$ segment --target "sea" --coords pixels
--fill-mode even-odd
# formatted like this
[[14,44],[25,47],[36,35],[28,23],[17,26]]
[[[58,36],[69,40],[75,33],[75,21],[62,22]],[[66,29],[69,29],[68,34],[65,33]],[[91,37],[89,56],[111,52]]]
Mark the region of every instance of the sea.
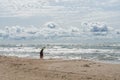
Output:
[[66,44],[60,43],[50,43],[46,44],[0,44],[0,55],[5,56],[11,56],[23,58],[38,59],[39,59],[39,53],[42,48],[42,47],[46,47],[44,51],[44,59],[53,59],[70,60],[87,60],[103,62],[107,63],[111,63],[120,64],[120,45],[119,43],[107,44],[109,43],[105,44],[74,44],[70,43]]

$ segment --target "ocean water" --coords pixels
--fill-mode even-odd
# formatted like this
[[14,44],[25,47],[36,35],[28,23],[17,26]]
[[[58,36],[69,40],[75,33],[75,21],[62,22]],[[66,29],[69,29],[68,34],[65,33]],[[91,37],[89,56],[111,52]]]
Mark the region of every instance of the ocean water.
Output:
[[39,59],[39,53],[41,49],[41,48],[45,46],[47,48],[44,51],[44,59],[58,59],[69,60],[76,59],[80,60],[81,59],[97,61],[103,62],[116,63],[120,63],[120,44],[96,44],[92,45],[78,44],[34,44],[36,45],[32,44],[16,44],[18,45],[14,44],[12,44],[2,45],[1,43],[0,48],[0,55],[8,56],[12,56],[28,58]]

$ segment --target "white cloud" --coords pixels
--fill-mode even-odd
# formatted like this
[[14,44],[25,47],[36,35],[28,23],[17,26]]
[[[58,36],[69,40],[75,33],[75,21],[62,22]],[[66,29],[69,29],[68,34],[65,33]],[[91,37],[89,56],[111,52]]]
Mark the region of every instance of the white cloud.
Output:
[[107,25],[104,24],[94,23],[92,24],[91,25],[91,30],[89,30],[95,34],[93,35],[107,35],[110,30],[108,29]]
[[[0,11],[1,11],[0,15],[1,17],[10,16],[8,17],[12,16],[16,17],[18,16],[23,17],[21,16],[25,17],[41,15],[51,15],[49,14],[54,15],[54,14],[56,15],[58,16],[59,14],[57,15],[57,13],[64,13],[64,12],[68,13],[72,13],[77,12],[77,13],[81,12],[89,13],[89,11],[100,11],[104,9],[104,7],[108,7],[108,5],[114,6],[115,5],[120,3],[120,1],[118,0],[110,0],[105,1],[101,0],[103,1],[96,0],[98,1],[94,0],[9,0],[11,1],[7,0],[0,0]],[[81,13],[83,14],[85,13]]]
[[116,35],[120,33],[118,31],[116,32],[105,24],[101,23],[84,23],[81,27],[80,29],[76,27],[63,28],[59,27],[61,26],[59,25],[54,22],[49,22],[47,23],[44,25],[43,24],[43,28],[39,27],[39,28],[33,26],[25,27],[17,26],[13,26],[9,27],[11,26],[5,27],[5,29],[4,30],[0,30],[0,40],[1,38],[4,39],[10,39],[17,40],[15,39],[19,40],[28,39],[26,40],[37,39],[57,39],[65,37],[67,38],[67,37],[71,38],[69,37],[73,38],[72,37],[79,39],[77,38],[81,39],[84,38],[88,39],[86,38],[96,37],[96,35],[98,39],[100,37],[101,39],[101,36],[105,38],[108,34],[111,38],[115,36],[112,35]]
[[40,15],[46,13],[48,15],[47,13],[53,13],[60,9],[60,8],[64,8],[61,6],[50,6],[49,3],[51,1],[45,0],[29,0],[31,1],[27,0],[14,0],[8,1],[10,0],[3,0],[5,1],[0,1],[0,11],[1,11],[0,15],[1,17],[8,16],[8,17],[11,16],[18,17],[16,16],[20,17],[18,16],[22,17],[23,15],[23,17],[30,16]]
[[[42,26],[44,27],[39,27],[39,29],[34,26],[32,27],[31,25],[29,28],[25,26],[24,27],[18,26],[9,26],[9,19],[8,22],[8,26],[6,29],[2,30],[0,30],[0,37],[6,39],[29,39],[44,38],[48,38],[53,37],[51,38],[58,37],[73,37],[82,38],[82,37],[86,38],[90,38],[90,36],[97,37],[103,36],[108,36],[108,35],[112,37],[114,35],[119,34],[119,31],[116,31],[112,29],[110,29],[110,27],[114,27],[118,28],[120,27],[115,25],[120,25],[119,20],[120,15],[120,11],[118,10],[120,6],[120,0],[76,0],[0,0],[0,17],[18,17],[23,18],[22,20],[26,17],[32,17],[30,22],[31,22],[34,16],[40,18],[38,19],[33,19],[37,22],[36,20],[41,21],[42,23],[43,18],[39,17],[42,16],[46,16],[50,17],[48,20],[46,19],[43,20],[45,21],[52,20],[53,22],[49,22]],[[80,23],[84,21],[88,22],[90,22],[85,25],[80,26]],[[109,25],[106,25],[102,23],[91,23],[93,22],[103,22],[107,24]],[[59,23],[59,25],[55,23],[54,24],[54,21]],[[21,23],[23,21],[18,21],[19,24],[19,22]],[[26,23],[27,25],[27,21],[26,19]],[[35,24],[32,25],[36,25],[36,22]],[[0,23],[1,25],[2,23],[2,22]]]

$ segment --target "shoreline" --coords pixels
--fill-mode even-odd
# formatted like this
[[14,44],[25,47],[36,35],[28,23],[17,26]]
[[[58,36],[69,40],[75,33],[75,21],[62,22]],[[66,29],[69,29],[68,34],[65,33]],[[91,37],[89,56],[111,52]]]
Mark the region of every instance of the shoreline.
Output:
[[22,58],[14,57],[0,56],[0,79],[3,80],[120,80],[120,64],[115,64],[103,63],[94,61],[84,60],[70,60],[52,59],[42,59],[44,60],[36,59]]
[[[69,59],[55,58],[45,58],[42,60],[54,60],[67,61],[77,61],[75,60],[80,61],[80,60],[87,61],[94,62],[106,64],[120,64],[120,62],[116,62],[104,61],[97,60],[85,59]],[[0,58],[2,56],[3,57],[16,58],[20,59],[24,59],[37,60],[41,60],[38,58],[25,57],[11,56],[0,55]]]

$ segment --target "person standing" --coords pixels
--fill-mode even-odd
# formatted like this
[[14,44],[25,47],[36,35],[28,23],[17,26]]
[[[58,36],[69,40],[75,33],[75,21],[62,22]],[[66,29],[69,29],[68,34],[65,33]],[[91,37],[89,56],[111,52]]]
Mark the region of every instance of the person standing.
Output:
[[43,51],[45,48],[46,47],[43,47],[40,52],[40,59],[43,59],[44,54]]

